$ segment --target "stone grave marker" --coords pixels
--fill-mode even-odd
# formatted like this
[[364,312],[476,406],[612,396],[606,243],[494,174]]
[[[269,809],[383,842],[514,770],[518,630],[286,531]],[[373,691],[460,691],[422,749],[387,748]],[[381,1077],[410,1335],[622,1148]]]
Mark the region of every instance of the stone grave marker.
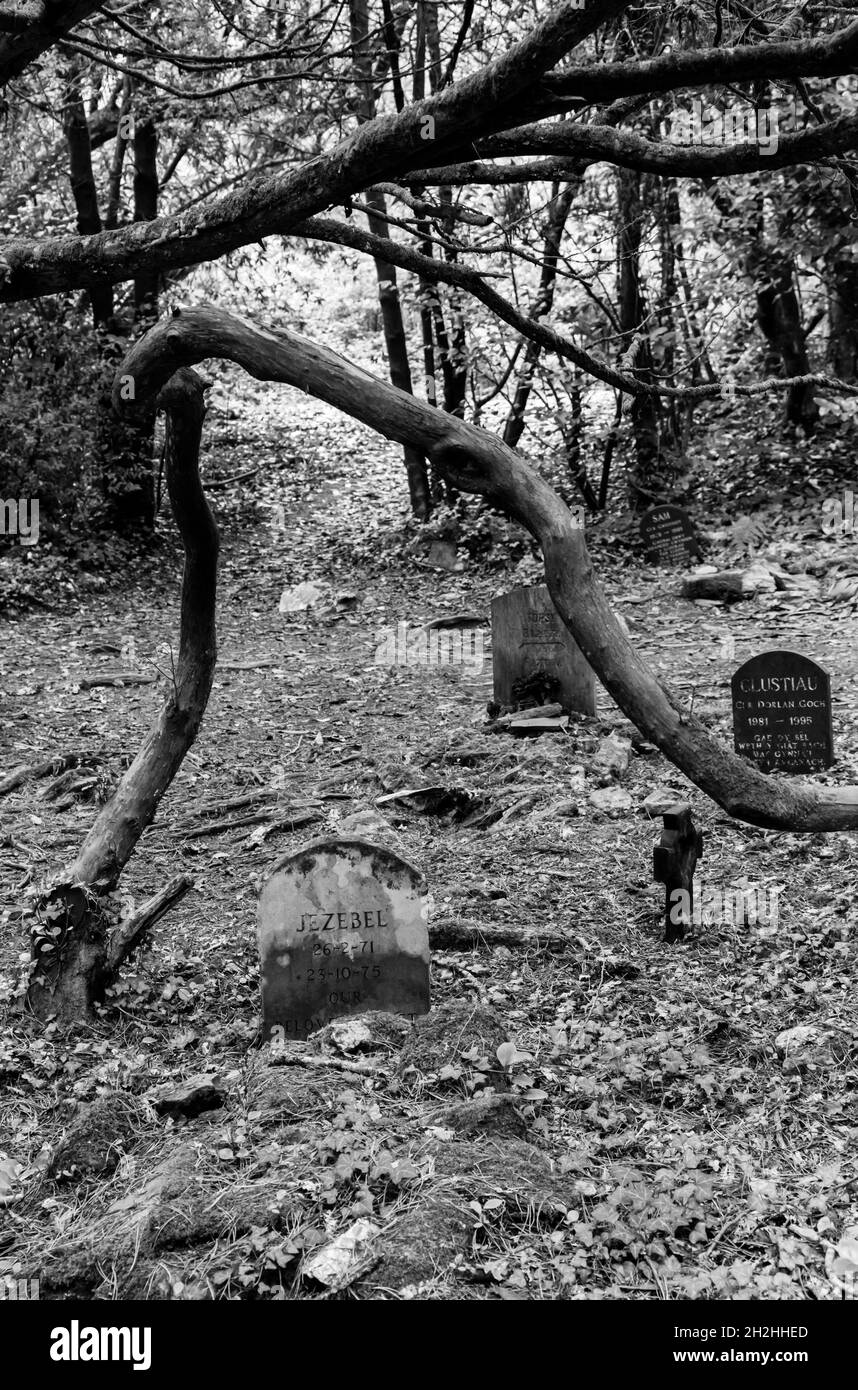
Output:
[[565,710],[595,715],[595,678],[592,670],[557,612],[545,585],[520,588],[493,600],[491,605],[494,700],[503,707],[533,706],[551,702],[558,704]]
[[647,557],[650,563],[662,566],[681,566],[686,567],[700,559],[701,553],[700,541],[693,521],[686,510],[673,504],[659,504],[645,512],[640,521],[640,534],[647,548]]
[[263,1039],[289,1041],[304,1038],[334,1017],[376,1010],[412,1017],[429,1012],[429,953],[426,883],[419,871],[391,850],[357,837],[317,839],[278,863],[262,890],[257,911],[262,975]]
[[663,812],[663,829],[661,837],[653,852],[654,880],[665,887],[664,915],[665,919],[664,941],[671,942],[683,939],[693,917],[694,897],[694,871],[697,861],[703,855],[703,835],[694,825],[689,803],[677,802]]
[[776,650],[760,654],[748,660],[734,673],[731,683],[735,752],[757,764],[765,772],[776,770],[791,773],[817,772],[834,762],[830,681],[828,674],[810,658],[794,652]]

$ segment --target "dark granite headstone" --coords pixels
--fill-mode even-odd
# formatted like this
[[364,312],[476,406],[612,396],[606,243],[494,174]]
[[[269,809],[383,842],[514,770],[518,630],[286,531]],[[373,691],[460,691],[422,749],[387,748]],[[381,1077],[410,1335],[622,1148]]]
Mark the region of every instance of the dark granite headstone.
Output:
[[770,651],[751,658],[736,671],[731,681],[735,751],[756,764],[765,772],[777,770],[789,773],[817,772],[834,762],[829,675],[810,658],[790,651]]
[[682,939],[692,919],[694,900],[693,876],[697,861],[703,855],[703,835],[693,824],[689,803],[678,802],[663,813],[664,828],[659,843],[654,847],[653,860],[654,880],[665,885],[665,941],[671,942]]
[[505,708],[524,708],[545,703],[557,703],[566,711],[577,711],[591,715],[595,714],[595,679],[592,670],[557,612],[546,585],[520,588],[493,600],[491,608],[494,700]]
[[647,557],[650,563],[662,566],[687,566],[699,560],[701,553],[700,541],[692,519],[686,510],[673,504],[660,504],[651,508],[641,517],[640,526],[641,536],[647,548]]
[[392,851],[359,838],[316,840],[279,863],[262,890],[258,910],[259,939],[262,973],[263,1037],[277,1042],[304,1038],[334,1017],[376,1010],[413,1016],[429,1012],[429,952],[426,883],[419,871]]

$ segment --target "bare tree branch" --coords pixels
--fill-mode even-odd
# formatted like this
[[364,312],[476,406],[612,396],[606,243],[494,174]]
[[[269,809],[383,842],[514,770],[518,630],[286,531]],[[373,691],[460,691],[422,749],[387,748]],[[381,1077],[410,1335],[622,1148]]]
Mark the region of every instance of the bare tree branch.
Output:
[[747,397],[782,391],[792,385],[817,385],[846,394],[858,395],[858,386],[821,374],[790,378],[768,378],[749,384],[741,384],[733,380],[683,388],[642,381],[626,374],[627,361],[622,360],[619,371],[600,361],[546,324],[523,313],[488,284],[479,272],[457,263],[437,261],[390,239],[380,238],[351,224],[331,218],[316,217],[290,228],[293,234],[345,245],[377,258],[381,258],[434,282],[449,283],[465,290],[483,303],[501,319],[515,328],[526,338],[572,362],[590,375],[630,395],[656,395],[681,399],[713,398],[725,395]]
[[573,67],[560,74],[548,73],[541,84],[548,99],[563,98],[571,102],[602,103],[624,96],[667,92],[685,87],[782,78],[835,76],[854,71],[858,57],[858,20],[834,34],[821,38],[666,53],[656,58],[586,67]]
[[442,162],[448,149],[478,136],[504,129],[521,114],[524,94],[533,90],[542,74],[598,27],[624,9],[626,0],[594,0],[582,10],[576,0],[564,0],[522,40],[495,61],[432,98],[367,123],[330,152],[313,159],[291,174],[263,178],[194,210],[81,239],[68,237],[0,242],[0,302],[9,302],[175,268],[210,260],[269,235],[289,231],[289,225],[345,200],[350,193],[375,183],[408,166],[425,163],[429,149]]

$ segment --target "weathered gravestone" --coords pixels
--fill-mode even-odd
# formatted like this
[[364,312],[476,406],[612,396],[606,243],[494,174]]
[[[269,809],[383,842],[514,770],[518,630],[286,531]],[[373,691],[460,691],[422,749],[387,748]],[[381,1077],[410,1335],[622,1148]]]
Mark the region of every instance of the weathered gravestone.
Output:
[[828,674],[810,658],[790,651],[770,651],[751,658],[734,673],[731,684],[735,751],[755,763],[765,772],[776,770],[791,773],[815,772],[829,766],[834,761],[832,729],[830,681]]
[[258,919],[261,962],[264,1039],[287,1041],[305,1038],[333,1017],[376,1010],[413,1016],[429,1012],[429,953],[426,883],[419,871],[392,851],[360,838],[315,840],[280,862],[264,886],[259,901]]
[[647,548],[647,557],[650,563],[665,566],[686,566],[700,559],[701,552],[700,541],[692,519],[686,510],[673,504],[660,504],[651,508],[641,517],[640,526],[641,536]]
[[554,607],[547,586],[521,587],[494,600],[491,605],[494,700],[503,707],[523,707],[555,702],[567,712],[573,710],[591,715],[595,714],[595,679],[592,670]]

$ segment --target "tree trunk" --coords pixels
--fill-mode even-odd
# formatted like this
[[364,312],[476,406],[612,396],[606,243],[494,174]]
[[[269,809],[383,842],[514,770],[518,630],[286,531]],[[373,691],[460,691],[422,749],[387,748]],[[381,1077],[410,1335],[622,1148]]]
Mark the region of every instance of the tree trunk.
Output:
[[162,712],[108,803],[103,807],[75,859],[41,902],[41,920],[33,932],[34,970],[27,998],[29,1007],[40,1018],[76,1019],[86,1015],[100,998],[126,952],[115,950],[116,939],[123,936],[121,923],[112,936],[103,898],[111,891],[197,735],[210,692],[216,659],[215,604],[219,535],[199,480],[198,461],[204,411],[202,382],[194,372],[181,370],[162,388],[157,404],[167,412],[165,455],[167,484],[172,507],[185,549],[179,647],[172,691]]
[[[652,359],[646,320],[646,311],[640,274],[640,252],[645,212],[641,197],[641,176],[638,172],[622,169],[617,172],[618,313],[623,354],[633,352],[632,374],[641,381],[653,381]],[[656,397],[639,395],[632,398],[631,417],[636,463],[629,473],[629,499],[633,510],[645,509],[662,491],[659,404]]]
[[[750,258],[754,273],[758,323],[771,351],[775,364],[788,377],[809,375],[811,370],[807,354],[801,311],[795,285],[795,265],[792,257],[774,248],[767,252],[759,244]],[[788,387],[785,411],[787,422],[801,426],[809,433],[814,429],[819,416],[812,385],[796,384]]]
[[[157,129],[154,118],[150,114],[135,116],[133,141],[134,161],[134,221],[151,221],[157,217],[159,188],[156,162],[158,143]],[[158,314],[159,276],[157,271],[148,271],[135,277],[134,286],[135,320],[141,326],[154,322]]]
[[[66,84],[63,123],[69,158],[69,177],[77,214],[77,230],[83,237],[101,232],[102,226],[92,165],[89,129],[82,96],[82,82],[79,60],[75,59],[69,70]],[[111,283],[105,283],[91,286],[89,294],[95,329],[107,327],[113,314],[113,292]]]
[[[375,265],[385,344],[391,380],[399,389],[412,393],[412,381],[395,267],[376,258]],[[376,115],[369,38],[368,0],[350,0],[351,32],[354,64],[359,88],[359,119],[363,124],[372,121]],[[412,511],[420,520],[426,520],[431,512],[432,502],[426,461],[421,451],[405,444],[403,454]],[[386,202],[383,192],[370,189],[365,196],[369,229],[373,234],[386,239],[389,235]]]
[[827,266],[829,326],[828,358],[832,370],[839,379],[849,382],[858,381],[858,261],[854,253],[854,245],[846,245],[830,258]]
[[[561,189],[556,183],[553,187],[544,229],[543,259],[537,296],[530,313],[530,318],[537,319],[549,314],[553,305],[561,241],[577,184],[568,183]],[[524,360],[518,375],[514,396],[502,436],[508,446],[515,447],[524,430],[526,410],[541,349],[539,344],[530,339],[526,346]]]
[[[765,207],[761,190],[757,189],[754,211],[749,222],[746,203],[736,209],[728,189],[719,184],[712,192],[713,201],[730,229],[733,246],[741,239],[740,265],[754,286],[757,308],[757,321],[768,348],[766,370],[786,376],[804,376],[810,374],[801,310],[796,289],[794,259],[779,246],[783,228],[778,224],[770,231],[766,227]],[[784,417],[790,424],[802,426],[807,433],[812,432],[818,419],[818,410],[812,385],[801,384],[788,387]]]

